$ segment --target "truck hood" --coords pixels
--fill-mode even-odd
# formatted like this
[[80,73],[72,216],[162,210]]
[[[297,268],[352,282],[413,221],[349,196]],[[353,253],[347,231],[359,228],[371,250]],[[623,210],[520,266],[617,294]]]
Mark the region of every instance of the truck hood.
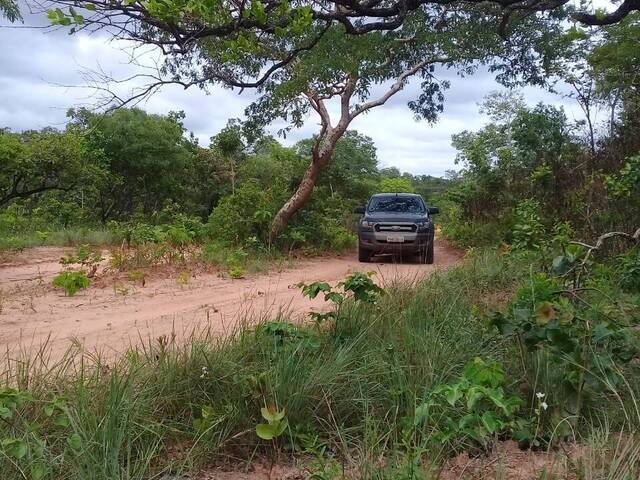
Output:
[[375,223],[392,223],[396,222],[401,223],[414,223],[419,221],[423,221],[429,218],[424,214],[399,213],[393,212],[375,212],[371,213],[365,213],[364,220]]

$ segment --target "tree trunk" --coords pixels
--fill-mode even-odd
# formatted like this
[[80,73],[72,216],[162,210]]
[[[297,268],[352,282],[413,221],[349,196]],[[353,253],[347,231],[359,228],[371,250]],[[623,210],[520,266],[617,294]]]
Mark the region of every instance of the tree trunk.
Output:
[[272,222],[269,238],[270,245],[273,245],[277,237],[282,231],[294,214],[304,207],[312,194],[320,173],[326,166],[330,159],[337,141],[341,136],[343,132],[338,132],[334,131],[327,135],[324,140],[318,139],[316,146],[312,150],[312,160],[295,192],[277,213]]

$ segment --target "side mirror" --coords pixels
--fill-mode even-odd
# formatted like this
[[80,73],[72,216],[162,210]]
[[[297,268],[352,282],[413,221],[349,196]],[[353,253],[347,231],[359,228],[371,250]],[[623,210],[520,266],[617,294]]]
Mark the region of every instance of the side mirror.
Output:
[[353,209],[353,213],[358,214],[365,214],[365,207],[363,206],[358,206]]
[[428,212],[430,215],[439,214],[439,208],[437,207],[429,207],[428,210]]

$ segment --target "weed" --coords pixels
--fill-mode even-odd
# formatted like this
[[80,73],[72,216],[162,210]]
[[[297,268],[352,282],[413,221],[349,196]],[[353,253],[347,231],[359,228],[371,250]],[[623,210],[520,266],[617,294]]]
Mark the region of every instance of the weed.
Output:
[[176,283],[181,287],[186,287],[189,283],[190,276],[190,272],[185,270],[185,271],[180,272],[180,273],[176,279]]
[[65,271],[54,277],[52,284],[55,287],[64,289],[66,296],[73,296],[81,289],[87,289],[90,285],[90,281],[85,272],[83,271]]

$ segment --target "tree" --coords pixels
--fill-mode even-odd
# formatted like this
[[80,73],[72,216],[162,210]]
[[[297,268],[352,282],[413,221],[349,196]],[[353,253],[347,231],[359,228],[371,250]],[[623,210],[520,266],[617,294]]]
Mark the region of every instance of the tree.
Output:
[[640,108],[638,97],[640,90],[640,50],[638,46],[640,42],[640,14],[636,13],[627,17],[618,24],[605,29],[601,41],[587,54],[589,63],[595,76],[596,85],[598,94],[606,99],[609,106],[609,131],[610,137],[614,135],[619,108],[628,114]]
[[379,188],[380,192],[387,193],[415,193],[415,188],[414,188],[410,179],[401,177],[397,177],[395,178],[388,178],[381,180]]
[[0,130],[0,207],[14,200],[23,199],[49,191],[68,191],[89,181],[103,172],[103,166],[98,162],[94,162],[91,156],[87,154],[87,146],[83,137],[79,132],[71,128],[64,132],[51,129],[25,132],[20,134]]
[[13,22],[17,21],[22,20],[18,5],[11,0],[0,0],[0,18],[5,17],[9,22]]
[[614,12],[606,13],[600,10],[591,13],[567,7],[569,0],[475,0],[443,2],[439,0],[390,0],[386,2],[366,0],[336,0],[321,2],[303,0],[295,3],[276,0],[254,0],[249,2],[221,1],[213,4],[205,0],[126,1],[90,0],[81,3],[88,12],[78,12],[79,4],[78,0],[53,0],[52,5],[60,7],[49,11],[49,18],[59,25],[74,25],[79,29],[99,30],[108,29],[120,38],[156,45],[169,55],[190,55],[194,50],[216,48],[217,41],[230,42],[241,49],[258,47],[261,43],[270,44],[274,40],[286,43],[285,55],[270,61],[257,60],[245,63],[248,79],[240,75],[238,69],[221,64],[207,73],[207,81],[218,80],[237,87],[256,87],[279,69],[294,61],[297,56],[313,48],[318,35],[310,43],[303,33],[309,29],[315,31],[339,24],[348,35],[366,35],[373,32],[392,32],[415,20],[430,22],[434,19],[422,17],[424,11],[446,5],[454,8],[487,4],[496,8],[501,18],[500,31],[503,36],[509,35],[512,23],[541,12],[549,12],[554,15],[566,10],[578,21],[588,25],[609,25],[619,22],[631,13],[640,9],[640,0],[623,0]]
[[[351,200],[357,204],[363,203],[368,198],[375,188],[378,176],[376,148],[372,139],[353,130],[347,130],[343,136],[337,142],[329,165],[319,181],[319,185],[324,186],[328,189],[331,197],[338,195]],[[311,159],[315,138],[300,141],[296,146],[298,153],[308,160]]]
[[[142,100],[167,83],[207,88],[213,82],[229,87],[257,88],[261,98],[247,110],[252,122],[265,124],[282,117],[293,126],[299,126],[310,110],[319,117],[320,129],[312,153],[312,159],[299,187],[274,218],[270,238],[275,239],[289,220],[308,200],[321,172],[329,162],[337,142],[355,118],[383,104],[402,89],[412,76],[422,78],[422,92],[409,105],[417,116],[433,121],[442,109],[443,91],[447,85],[436,78],[436,66],[469,75],[477,63],[488,63],[493,71],[515,72],[542,83],[544,76],[535,73],[545,57],[554,53],[548,48],[549,37],[561,28],[562,11],[550,18],[530,13],[551,8],[540,2],[454,2],[443,4],[435,0],[383,4],[357,1],[331,4],[277,2],[254,0],[249,3],[221,2],[213,6],[201,0],[154,2],[89,0],[89,13],[85,17],[71,7],[71,0],[54,0],[55,5],[70,6],[66,12],[61,9],[48,12],[52,22],[64,25],[74,24],[76,29],[107,28],[119,37],[157,46],[167,55],[165,65],[155,74],[146,72],[138,76],[150,82],[124,100],[114,93],[106,102],[122,105]],[[110,93],[104,78],[98,78],[98,88]],[[376,86],[386,89],[377,97],[372,94]],[[507,31],[509,39],[506,43],[498,34]],[[504,60],[492,63],[491,59],[500,57]],[[330,103],[336,103],[337,117]]]
[[[493,23],[493,14],[482,9],[470,13],[462,11],[438,9],[424,14],[443,19],[442,24],[436,27],[424,27],[429,23],[421,21],[405,26],[407,30],[384,34],[374,33],[358,37],[348,36],[341,27],[327,30],[312,51],[299,56],[296,62],[284,67],[272,78],[259,87],[262,97],[248,108],[247,113],[252,122],[265,125],[278,118],[289,120],[290,128],[301,125],[308,112],[314,112],[319,119],[320,131],[311,150],[311,162],[296,191],[275,216],[272,225],[271,241],[275,239],[292,216],[307,202],[320,175],[330,161],[337,142],[356,118],[372,109],[383,105],[393,96],[403,89],[411,77],[417,76],[422,79],[420,96],[408,104],[416,116],[434,122],[443,108],[443,91],[449,83],[439,81],[435,74],[436,66],[470,74],[478,62],[489,63],[495,56],[508,55],[509,48],[495,40],[495,32],[490,28]],[[541,28],[533,19],[531,23],[523,23],[519,37],[522,41]],[[376,86],[385,88],[377,96],[372,94]]]
[[215,136],[211,138],[210,151],[220,159],[227,179],[231,184],[231,193],[235,192],[236,177],[241,163],[245,160],[248,147],[247,142],[243,136],[242,124],[237,120],[231,120],[224,129],[223,129]]
[[194,140],[187,138],[181,121],[183,113],[172,113],[167,116],[153,115],[138,109],[121,109],[105,114],[97,114],[84,110],[70,111],[73,125],[85,133],[90,148],[103,154],[108,164],[108,174],[95,183],[97,207],[102,221],[131,214],[137,209],[146,214],[161,210],[167,201],[179,199],[190,184],[200,180],[187,177],[190,159],[195,153]]

